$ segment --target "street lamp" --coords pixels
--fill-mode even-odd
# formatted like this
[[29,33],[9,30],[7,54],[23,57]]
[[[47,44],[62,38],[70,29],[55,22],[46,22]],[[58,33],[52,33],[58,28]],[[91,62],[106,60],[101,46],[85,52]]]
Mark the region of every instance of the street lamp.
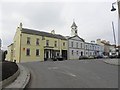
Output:
[[112,3],[112,7],[111,11],[115,11],[117,9],[114,7],[114,3],[115,5],[116,3],[117,2]]
[[[112,26],[114,39],[115,47],[115,54],[116,52],[116,40],[114,27],[114,22],[112,20]],[[116,7],[115,9],[114,4],[116,4],[116,2],[114,2],[113,4],[112,2],[112,7],[111,11],[116,11]]]

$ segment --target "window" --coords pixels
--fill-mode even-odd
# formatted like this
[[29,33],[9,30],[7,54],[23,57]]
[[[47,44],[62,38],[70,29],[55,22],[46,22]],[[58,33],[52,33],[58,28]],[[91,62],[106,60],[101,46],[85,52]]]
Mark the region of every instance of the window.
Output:
[[93,51],[94,49],[94,45],[92,49]]
[[30,56],[30,49],[28,47],[26,50],[26,55],[29,56]]
[[77,54],[78,56],[78,52],[77,50]]
[[73,47],[73,42],[71,42],[71,47]]
[[56,40],[54,46],[57,47],[57,42]]
[[30,44],[30,37],[27,37],[27,44]]
[[86,44],[86,48],[87,50],[87,46]]
[[65,46],[65,42],[63,42],[63,46]]
[[78,48],[78,41],[76,44],[76,48]]
[[36,41],[36,45],[39,45],[39,38],[37,38]]
[[49,46],[49,40],[46,40],[46,46]]
[[81,49],[82,47],[82,42],[81,44]]
[[41,55],[39,53],[39,49],[36,49],[36,56],[37,56]]
[[72,49],[72,56],[74,52]]

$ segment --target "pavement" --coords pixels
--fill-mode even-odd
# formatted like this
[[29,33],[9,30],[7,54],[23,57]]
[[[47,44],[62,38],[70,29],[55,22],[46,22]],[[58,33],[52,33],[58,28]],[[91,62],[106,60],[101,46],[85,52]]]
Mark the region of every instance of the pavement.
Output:
[[16,81],[12,81],[14,82],[10,84],[3,89],[3,90],[9,88],[15,88],[24,89],[28,83],[30,78],[30,73],[28,69],[24,66],[24,68],[22,65],[18,64],[20,70],[20,74],[19,75],[15,80]]
[[118,88],[118,67],[117,65],[113,65],[104,63],[104,60],[100,59],[101,60],[74,60],[58,61],[52,62],[48,61],[42,62],[32,62],[22,63],[22,65],[28,68],[30,68],[29,69],[31,73],[31,77],[30,81],[26,87],[26,88],[30,89],[28,88]]
[[116,65],[120,65],[120,59],[104,59],[103,61],[108,64]]

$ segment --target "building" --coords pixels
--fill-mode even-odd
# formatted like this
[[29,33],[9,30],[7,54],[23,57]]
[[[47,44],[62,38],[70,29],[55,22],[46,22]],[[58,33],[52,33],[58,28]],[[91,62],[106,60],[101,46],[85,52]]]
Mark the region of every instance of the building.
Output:
[[1,50],[2,42],[1,38],[0,41],[0,61],[2,61],[3,50]]
[[77,26],[73,20],[73,23],[71,27],[71,36],[66,38],[68,39],[68,59],[72,60],[71,59],[73,60],[76,59],[79,59],[80,56],[84,56],[84,39],[83,39],[79,37],[77,31],[78,33]]
[[91,41],[91,43],[85,42],[85,56],[87,57],[94,56],[92,57],[97,56],[102,56],[104,51],[104,50],[103,46],[96,44],[95,41]]
[[71,36],[69,36],[71,37],[67,36],[68,42],[68,59],[73,59],[71,60],[78,59],[81,57],[85,57],[84,56],[88,57],[93,56],[94,57],[95,56],[99,56],[103,55],[104,49],[105,48],[101,45],[95,43],[95,41],[91,41],[91,43],[85,42],[85,40],[83,38],[79,37],[77,32],[78,32],[77,26],[75,22],[73,20],[73,23],[71,27]]
[[0,37],[0,51],[2,46],[2,41]]
[[8,49],[7,60],[13,61],[15,60],[17,62],[21,62],[38,61],[42,61],[51,59],[57,56],[63,56],[66,60],[67,58],[67,40],[64,36],[57,34],[56,35],[54,30],[53,29],[51,33],[45,32],[40,31],[31,29],[24,28],[22,27],[22,23],[20,23],[20,25],[17,29],[14,37],[13,42],[12,44],[8,46]]
[[79,59],[80,56],[84,56],[84,40],[77,35],[76,36],[70,37],[68,39],[68,59],[74,59],[72,60],[76,59]]

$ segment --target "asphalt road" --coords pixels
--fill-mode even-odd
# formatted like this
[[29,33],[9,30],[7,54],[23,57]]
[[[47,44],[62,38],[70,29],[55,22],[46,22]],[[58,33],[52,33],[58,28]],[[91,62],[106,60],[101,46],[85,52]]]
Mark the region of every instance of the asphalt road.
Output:
[[34,62],[22,63],[22,65],[26,67],[30,70],[31,74],[31,78],[29,83],[27,86],[27,88],[117,88],[118,86],[118,66],[107,64],[105,63],[101,60],[67,60],[65,61],[57,61],[53,62],[53,61],[38,62]]

